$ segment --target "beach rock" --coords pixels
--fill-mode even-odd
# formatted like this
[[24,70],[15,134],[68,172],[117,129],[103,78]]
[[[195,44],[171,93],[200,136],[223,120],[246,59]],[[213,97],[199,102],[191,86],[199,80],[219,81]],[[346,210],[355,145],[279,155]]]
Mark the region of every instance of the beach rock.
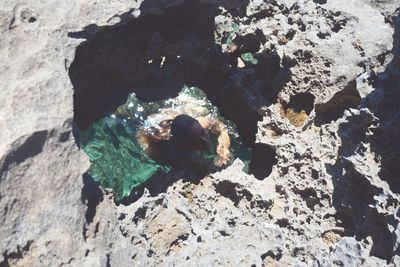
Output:
[[[0,118],[0,266],[124,266],[181,265],[320,266],[399,265],[400,243],[399,205],[400,125],[400,25],[398,1],[359,0],[355,1],[299,1],[289,0],[265,1],[221,1],[217,0],[187,1],[61,1],[35,2],[3,0],[0,4]],[[195,182],[180,179],[157,195],[151,196],[147,189],[131,203],[115,203],[112,191],[100,187],[86,172],[89,166],[88,158],[79,148],[79,129],[107,114],[132,91],[150,90],[154,97],[176,93],[185,82],[203,88],[226,117],[236,123],[240,134],[257,152],[251,168],[262,169],[257,178],[244,172],[245,167],[239,159],[229,167]],[[236,67],[238,56],[223,52],[229,34],[233,31],[232,22],[238,25],[235,34],[260,50],[253,54],[258,63]],[[129,32],[141,20],[145,28]],[[168,57],[163,68],[161,57]]]

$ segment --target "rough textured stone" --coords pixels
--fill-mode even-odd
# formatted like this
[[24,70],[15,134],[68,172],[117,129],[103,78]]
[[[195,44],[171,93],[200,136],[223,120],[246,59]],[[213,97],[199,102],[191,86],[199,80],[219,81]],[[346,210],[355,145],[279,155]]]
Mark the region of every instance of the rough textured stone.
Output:
[[[399,2],[395,0],[313,1],[309,0],[245,1],[144,1],[93,1],[19,1],[3,0],[0,4],[0,110],[0,197],[0,266],[106,266],[191,265],[320,266],[399,265],[400,243],[399,205],[400,127],[400,35]],[[255,153],[258,161],[268,170],[263,180],[243,173],[241,161],[237,161],[229,168],[204,178],[198,183],[179,180],[154,197],[147,191],[130,205],[115,204],[111,191],[101,188],[86,174],[88,160],[79,147],[73,113],[78,101],[83,101],[95,115],[89,121],[101,117],[121,101],[131,88],[115,87],[121,79],[158,93],[180,87],[183,82],[195,83],[210,94],[227,117],[235,122],[249,144],[262,144],[267,153]],[[153,18],[170,12],[177,18],[194,5],[198,15],[189,18],[186,31],[178,24],[161,24],[147,31],[128,40],[118,35],[118,28],[136,24],[135,18]],[[251,44],[255,39],[257,65],[228,66],[236,63],[223,52],[227,35],[232,31],[232,21],[239,25],[237,35],[244,36]],[[171,61],[175,75],[171,79],[159,68],[146,67],[140,64],[164,56],[182,56],[186,61],[180,65]],[[97,56],[91,61],[74,53],[84,39]],[[141,38],[149,44],[143,51],[123,49],[122,40],[135,42]],[[76,68],[71,72],[73,59],[79,59]],[[98,73],[100,65],[108,67],[107,71]],[[260,29],[266,40],[255,34]],[[83,83],[76,82],[79,75],[83,75]],[[97,81],[111,82],[105,85]]]

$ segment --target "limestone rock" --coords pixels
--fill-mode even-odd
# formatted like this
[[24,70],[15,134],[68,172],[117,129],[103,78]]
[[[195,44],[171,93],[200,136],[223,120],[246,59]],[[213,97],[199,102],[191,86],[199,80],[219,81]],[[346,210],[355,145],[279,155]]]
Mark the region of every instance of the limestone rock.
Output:
[[[319,266],[400,265],[400,243],[399,205],[400,127],[400,35],[399,2],[368,0],[342,1],[292,0],[262,1],[257,0],[145,1],[21,1],[2,0],[0,4],[0,136],[0,266],[123,266],[184,265]],[[99,118],[117,106],[131,90],[150,90],[154,97],[174,92],[185,83],[196,85],[205,90],[220,107],[224,115],[237,124],[240,133],[254,149],[253,169],[262,167],[264,171],[257,178],[244,172],[240,160],[221,172],[211,174],[197,182],[178,179],[156,196],[146,189],[132,203],[116,204],[111,191],[100,187],[85,173],[89,166],[88,159],[79,148],[78,128]],[[252,55],[259,62],[236,68],[238,55],[227,55],[222,49],[232,28],[232,21],[239,25],[236,34],[260,49]],[[160,57],[166,58],[163,66],[158,65]]]

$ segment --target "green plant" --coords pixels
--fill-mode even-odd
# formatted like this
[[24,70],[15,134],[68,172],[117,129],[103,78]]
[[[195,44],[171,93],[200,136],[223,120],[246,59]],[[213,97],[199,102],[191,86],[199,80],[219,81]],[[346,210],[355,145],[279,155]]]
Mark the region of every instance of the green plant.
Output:
[[231,24],[232,31],[229,34],[227,38],[226,44],[229,45],[231,45],[232,44],[234,39],[236,38],[237,34],[239,31],[239,25],[233,22]]
[[232,28],[232,32],[236,33],[239,32],[239,25],[233,22],[232,22],[231,26]]
[[248,52],[249,53],[245,53],[241,54],[241,59],[244,61],[249,62],[255,65],[259,62],[258,61],[256,58],[255,59],[252,53]]

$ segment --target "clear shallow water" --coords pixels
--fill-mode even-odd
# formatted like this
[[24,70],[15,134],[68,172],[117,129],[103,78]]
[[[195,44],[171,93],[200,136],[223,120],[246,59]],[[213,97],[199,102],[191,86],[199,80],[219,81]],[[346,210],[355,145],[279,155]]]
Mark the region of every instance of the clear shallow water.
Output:
[[[158,125],[159,122],[165,119],[171,119],[180,114],[187,114],[194,117],[205,116],[211,116],[216,117],[228,127],[231,140],[231,146],[232,160],[239,157],[247,166],[250,159],[250,150],[243,147],[234,125],[220,116],[217,108],[210,103],[203,92],[198,88],[185,86],[177,97],[161,101],[146,103],[140,102],[134,94],[130,94],[126,103],[118,108],[113,114],[93,124],[87,129],[80,132],[80,138],[83,149],[89,157],[91,165],[88,173],[105,188],[112,188],[117,201],[129,195],[133,189],[147,180],[158,171],[169,172],[172,167],[159,165],[148,157],[136,139],[136,133],[139,128],[145,128]],[[214,138],[212,149],[202,154],[204,158],[213,159],[216,155],[216,138]]]

